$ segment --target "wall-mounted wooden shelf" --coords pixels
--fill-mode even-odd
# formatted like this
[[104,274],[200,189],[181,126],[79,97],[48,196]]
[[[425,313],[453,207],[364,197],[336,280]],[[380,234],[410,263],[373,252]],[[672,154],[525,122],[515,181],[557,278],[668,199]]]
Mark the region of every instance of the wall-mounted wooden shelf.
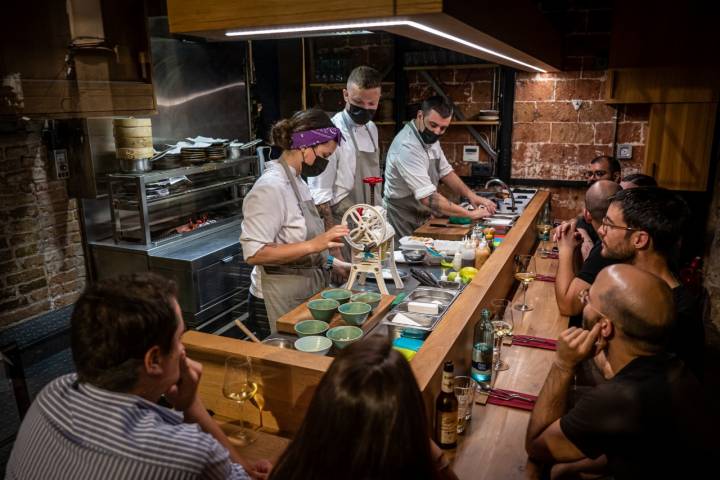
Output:
[[[337,89],[346,87],[346,83],[332,83],[315,82],[307,84],[309,87],[320,88],[326,88]],[[381,82],[381,86],[393,86],[395,82]]]
[[500,65],[492,64],[460,64],[456,65],[437,65],[415,66],[407,66],[403,67],[405,71],[432,70],[464,69],[477,69],[498,68]]

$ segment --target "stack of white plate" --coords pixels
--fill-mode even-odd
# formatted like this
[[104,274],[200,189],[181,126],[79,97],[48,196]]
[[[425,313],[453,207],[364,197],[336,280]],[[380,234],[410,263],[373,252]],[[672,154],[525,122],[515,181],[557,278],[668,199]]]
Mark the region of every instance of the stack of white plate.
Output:
[[131,160],[148,159],[154,156],[152,137],[152,132],[151,119],[147,118],[117,118],[113,120],[113,130],[116,147],[116,155],[119,160]]

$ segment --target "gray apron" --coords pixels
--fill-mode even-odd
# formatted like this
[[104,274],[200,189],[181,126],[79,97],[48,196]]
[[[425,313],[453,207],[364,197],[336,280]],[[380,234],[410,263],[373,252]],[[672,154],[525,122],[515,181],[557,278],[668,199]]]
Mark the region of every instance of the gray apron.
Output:
[[[340,224],[342,217],[347,210],[354,205],[362,203],[369,204],[370,200],[369,189],[365,191],[366,186],[362,180],[367,177],[380,177],[380,159],[379,150],[373,139],[367,126],[365,126],[374,148],[374,152],[364,152],[359,149],[353,132],[354,128],[349,123],[344,112],[342,118],[347,129],[355,150],[356,162],[353,188],[346,197],[336,204],[331,206],[331,208],[335,224]],[[381,191],[376,191],[375,204],[380,205],[380,201]]]
[[[328,255],[327,250],[320,253],[312,254],[289,264],[258,266],[261,278],[261,287],[272,334],[277,332],[277,319],[290,311],[327,286],[329,282],[329,274],[324,268]],[[309,240],[325,232],[323,221],[319,215],[312,199],[302,201],[294,178],[286,162],[282,159],[278,161],[282,166],[293,190],[306,223],[306,236],[305,240]]]
[[[430,218],[431,214],[430,209],[426,207],[412,195],[401,198],[394,198],[384,197],[384,205],[387,212],[387,216],[388,220],[395,230],[397,237],[411,236],[415,230]],[[440,179],[439,164],[440,160],[439,155],[432,159],[429,151],[419,134],[413,122],[410,122],[410,127],[423,148],[428,158],[428,174],[432,183],[437,187]]]

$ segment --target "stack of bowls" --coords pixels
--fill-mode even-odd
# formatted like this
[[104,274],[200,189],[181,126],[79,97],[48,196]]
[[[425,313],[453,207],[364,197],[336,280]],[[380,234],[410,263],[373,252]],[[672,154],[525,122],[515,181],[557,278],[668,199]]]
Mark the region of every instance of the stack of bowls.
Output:
[[147,118],[117,118],[113,120],[113,132],[115,140],[116,150],[116,156],[118,160],[121,171],[127,173],[141,173],[149,171],[153,168],[150,160],[154,154],[152,138],[152,132],[151,119]]

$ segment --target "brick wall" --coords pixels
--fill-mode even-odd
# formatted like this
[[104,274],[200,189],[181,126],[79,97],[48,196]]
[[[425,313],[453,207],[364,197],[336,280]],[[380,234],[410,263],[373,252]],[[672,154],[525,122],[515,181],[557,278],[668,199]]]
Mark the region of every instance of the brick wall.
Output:
[[41,139],[39,123],[31,123],[26,129],[12,133],[0,133],[0,221],[3,225],[0,243],[0,327],[38,315],[73,303],[85,286],[86,274],[76,200],[68,198],[65,181],[52,179],[52,171]]

